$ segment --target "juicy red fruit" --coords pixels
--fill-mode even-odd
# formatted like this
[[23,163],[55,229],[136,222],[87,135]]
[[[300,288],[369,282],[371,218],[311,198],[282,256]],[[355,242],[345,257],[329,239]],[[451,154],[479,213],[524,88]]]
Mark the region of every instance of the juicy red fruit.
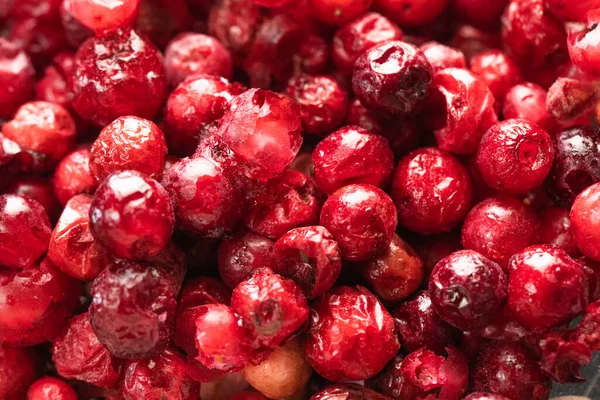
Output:
[[109,30],[121,27],[125,27],[133,21],[137,14],[140,0],[111,0],[107,1],[91,0],[66,0],[64,7],[81,23],[87,27],[98,33]]
[[25,52],[16,45],[2,38],[0,42],[0,73],[0,118],[6,119],[11,117],[14,111],[22,104],[29,99],[33,92],[34,78],[34,70],[31,61]]
[[573,234],[578,247],[584,255],[597,261],[600,261],[600,232],[599,228],[597,210],[600,203],[600,184],[597,183],[589,187],[580,194],[576,199],[570,213]]

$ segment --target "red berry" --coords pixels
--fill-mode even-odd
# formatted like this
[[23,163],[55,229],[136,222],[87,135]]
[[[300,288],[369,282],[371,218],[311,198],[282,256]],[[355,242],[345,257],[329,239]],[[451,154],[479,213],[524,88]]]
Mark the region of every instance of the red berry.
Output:
[[381,12],[403,27],[418,27],[433,21],[439,15],[440,15],[448,3],[448,0],[406,0],[402,1],[396,0],[375,0],[375,8],[381,10]]
[[563,250],[555,246],[543,245],[536,245],[525,249],[511,258],[509,266],[508,305],[516,321],[529,330],[539,332],[568,322],[586,308],[588,300],[588,287],[587,276],[583,266],[574,260]]
[[551,207],[541,211],[539,217],[540,224],[537,236],[539,244],[548,244],[560,247],[572,256],[578,256],[579,252],[573,231],[569,214],[569,210],[555,207]]
[[23,399],[29,386],[35,381],[41,369],[42,363],[33,348],[16,348],[5,346],[0,344],[0,381],[0,397],[7,399]]
[[[381,396],[379,393],[355,384],[335,384],[337,385],[332,385],[320,391],[311,397],[310,400],[335,400],[339,399],[348,400],[380,400]],[[235,399],[239,400],[243,399]]]
[[466,331],[483,327],[492,322],[496,313],[500,312],[507,296],[507,276],[499,265],[476,252],[471,250],[460,250],[443,259],[435,266],[429,281],[429,290],[433,307],[444,321],[462,330]]
[[92,203],[92,197],[87,195],[76,195],[68,201],[63,212],[52,233],[48,252],[48,256],[55,265],[66,274],[81,280],[93,280],[105,267],[109,259],[109,253],[93,238],[90,228],[89,210]]
[[63,380],[51,377],[44,377],[34,382],[29,388],[27,392],[27,400],[78,400],[77,394],[71,386]]
[[505,119],[523,119],[540,126],[548,132],[552,132],[556,124],[555,120],[547,110],[546,105],[547,91],[540,86],[533,83],[524,83],[513,86],[506,94],[503,105],[502,114]]
[[454,0],[452,4],[454,13],[462,20],[478,28],[486,30],[496,29],[499,24],[500,18],[510,0]]
[[600,203],[600,183],[596,183],[588,188],[578,195],[571,209],[570,216],[572,230],[578,249],[586,256],[596,261],[600,261],[600,230],[598,224],[597,208]]
[[330,25],[341,26],[352,21],[366,12],[371,5],[373,0],[309,0],[312,13],[320,20]]
[[162,106],[166,95],[167,86],[162,56],[158,50],[148,41],[138,35],[135,31],[127,29],[117,29],[98,37],[89,39],[81,45],[76,55],[76,69],[72,84],[74,96],[73,105],[76,112],[85,119],[99,126],[105,126],[119,117],[130,115],[142,118],[152,119]]
[[455,68],[466,69],[467,67],[465,56],[461,50],[446,46],[434,41],[427,42],[420,46],[420,49],[423,53],[431,65],[434,73],[436,73],[447,68]]
[[588,22],[588,16],[591,12],[600,7],[600,2],[597,0],[584,0],[576,3],[572,3],[567,0],[546,0],[545,4],[549,11],[565,22],[571,21],[578,22]]
[[308,361],[318,374],[332,381],[353,381],[366,379],[377,374],[396,353],[400,347],[394,331],[394,323],[393,319],[373,294],[363,287],[359,286],[355,287],[342,286],[333,289],[317,299],[313,304],[310,320],[310,327],[307,334],[306,355]]
[[66,0],[64,7],[72,13],[72,14],[80,23],[98,33],[118,28],[126,27],[131,24],[137,15],[140,0],[112,0],[108,1],[98,0]]
[[74,196],[80,194],[93,194],[99,184],[90,171],[89,162],[91,155],[90,149],[84,148],[72,152],[65,156],[57,166],[55,170],[52,182],[54,186],[54,191],[61,205],[65,205]]
[[0,118],[5,119],[9,119],[17,109],[31,97],[33,91],[34,81],[34,70],[28,55],[18,46],[2,38],[0,38]]
[[87,312],[71,318],[59,336],[54,340],[52,348],[52,359],[59,375],[68,379],[75,379],[102,387],[111,388],[119,383],[121,372],[122,360],[112,356],[108,351],[98,340],[89,321],[89,315]]
[[362,261],[370,259],[387,248],[392,239],[397,223],[396,210],[392,201],[388,195],[380,189],[372,185],[354,184],[343,187],[332,194],[325,203],[321,211],[320,222],[332,235],[337,242],[343,258],[349,261]]
[[472,195],[472,185],[466,169],[451,155],[436,148],[422,148],[414,151],[407,155],[398,163],[392,178],[391,195],[398,210],[398,219],[400,224],[421,234],[439,233],[449,231],[465,217],[469,209]]
[[509,89],[523,80],[519,66],[506,54],[499,50],[490,50],[474,57],[470,62],[470,67],[472,72],[481,78],[483,82],[487,84],[496,101],[499,110]]
[[477,155],[477,164],[485,183],[493,189],[512,194],[522,194],[540,185],[549,173],[554,157],[554,151],[551,139],[547,132],[538,126],[524,120],[514,119],[501,122],[491,127],[484,135],[481,141]]
[[5,193],[17,195],[35,200],[41,204],[52,222],[54,222],[60,212],[59,206],[54,189],[50,181],[47,179],[31,175],[33,176],[23,176],[16,179],[5,189]]

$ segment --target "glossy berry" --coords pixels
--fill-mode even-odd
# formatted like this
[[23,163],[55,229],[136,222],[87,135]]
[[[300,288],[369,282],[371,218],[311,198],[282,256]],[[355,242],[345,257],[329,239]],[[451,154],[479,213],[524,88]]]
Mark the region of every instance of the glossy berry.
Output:
[[540,67],[559,51],[565,48],[566,36],[563,26],[548,12],[544,8],[544,0],[527,0],[525,1],[511,1],[501,17],[502,29],[502,37],[507,53],[512,56],[519,65],[530,69]]
[[13,346],[32,346],[52,339],[59,333],[66,320],[79,304],[79,297],[82,293],[81,286],[77,281],[69,277],[53,266],[49,260],[45,259],[40,265],[22,270],[0,269],[0,342]]
[[97,33],[123,27],[130,25],[137,15],[140,0],[113,0],[109,1],[89,0],[66,0],[64,6],[83,25]]
[[574,238],[578,248],[584,255],[596,261],[600,260],[600,244],[597,239],[600,235],[600,232],[597,226],[597,214],[596,210],[600,201],[600,184],[596,183],[588,188],[578,195],[574,202],[570,213],[571,227]]
[[579,253],[572,228],[569,214],[569,210],[556,207],[552,207],[541,211],[539,215],[540,226],[537,237],[540,244],[548,244],[560,247],[564,250],[571,256],[577,256]]
[[381,12],[397,23],[402,27],[418,27],[433,21],[444,9],[448,2],[447,0],[435,0],[431,1],[423,0],[407,0],[403,1],[391,0],[375,0],[375,8],[381,10]]
[[370,260],[359,263],[354,266],[359,273],[373,289],[374,293],[378,295],[383,301],[391,303],[396,303],[406,298],[414,292],[420,285],[424,276],[424,271],[423,264],[420,258],[410,245],[403,240],[395,233],[387,249]]
[[460,330],[448,324],[441,319],[433,307],[430,295],[427,291],[420,292],[410,300],[404,303],[393,312],[399,339],[403,349],[410,352],[415,351],[423,347],[436,351],[442,351],[446,346],[456,344],[461,336]]
[[234,289],[238,284],[250,278],[255,270],[265,267],[274,269],[275,265],[275,259],[273,255],[273,248],[274,242],[270,239],[264,236],[250,232],[240,232],[232,237],[221,242],[218,249],[218,265],[219,273],[223,281],[230,289]]
[[0,70],[0,118],[5,119],[10,119],[17,108],[28,100],[32,95],[34,83],[34,70],[28,55],[18,46],[2,38],[0,41],[0,62],[2,66]]
[[351,74],[354,68],[355,62],[365,51],[378,44],[391,40],[401,40],[403,35],[401,30],[397,26],[384,16],[378,13],[370,12],[360,17],[337,30],[333,39],[332,50],[332,54],[333,60],[337,68],[347,74]]
[[239,167],[247,177],[259,180],[269,179],[278,176],[291,162],[297,153],[302,143],[301,130],[301,106],[295,101],[285,96],[269,91],[258,89],[251,89],[236,97],[232,102],[230,110],[226,112],[219,127],[219,132],[224,144],[228,146],[234,154],[234,158],[244,165]]
[[59,105],[47,102],[36,101],[27,103],[20,107],[15,114],[13,119],[2,126],[2,134],[15,142],[24,149],[38,153],[44,158],[45,171],[56,165],[61,158],[71,150],[75,142],[75,123],[66,109]]
[[477,357],[475,366],[472,371],[472,377],[473,387],[475,391],[487,392],[501,395],[511,399],[520,399],[543,400],[549,397],[551,380],[543,375],[533,355],[519,345],[507,342],[492,342],[484,347]]
[[588,284],[586,274],[582,265],[574,260],[563,250],[555,246],[543,245],[536,245],[525,249],[511,258],[509,266],[508,305],[516,321],[529,330],[539,332],[549,328],[558,326],[569,321],[584,310],[588,301]]
[[172,284],[167,275],[151,263],[125,260],[114,260],[95,280],[91,288],[92,302],[89,309],[90,323],[99,340],[115,357],[130,359],[152,357],[166,348],[172,335],[176,302]]
[[466,169],[451,155],[436,148],[424,148],[415,150],[407,155],[398,163],[392,178],[391,195],[398,211],[398,220],[401,225],[422,234],[438,233],[448,231],[458,224],[467,214],[472,199],[472,185]]
[[93,194],[98,186],[98,182],[92,175],[89,166],[89,162],[91,154],[90,149],[84,148],[85,149],[76,150],[66,155],[56,167],[52,181],[57,199],[63,207],[74,196],[80,194]]
[[309,310],[307,302],[299,286],[292,281],[284,278],[265,268],[254,273],[251,278],[239,284],[233,292],[231,302],[231,307],[243,320],[247,324],[254,348],[265,347],[277,347],[306,323],[308,319]]
[[476,252],[471,250],[460,250],[441,260],[435,267],[431,275],[428,288],[431,295],[432,305],[444,321],[462,330],[466,331],[483,327],[491,323],[496,313],[500,312],[507,296],[507,276],[499,265]]
[[132,170],[140,172],[155,178],[161,178],[167,149],[163,132],[151,121],[136,117],[119,117],[104,128],[92,146],[89,162],[90,171],[100,184],[111,174],[126,170]]
[[588,29],[579,29],[576,27],[570,29],[569,32],[567,41],[570,58],[574,66],[586,73],[592,75],[596,75],[600,74],[600,70],[596,65],[600,59],[599,48],[596,40],[597,32],[596,27],[594,26]]
[[462,243],[465,249],[472,249],[506,269],[510,257],[533,243],[537,235],[539,224],[538,219],[534,213],[519,200],[508,197],[492,197],[481,202],[472,208],[464,222],[462,229]]
[[467,67],[465,56],[460,50],[439,43],[434,41],[427,42],[420,46],[420,49],[423,53],[431,65],[434,73],[436,73],[447,68],[455,68],[466,69]]
[[232,76],[232,60],[228,50],[217,40],[210,36],[198,33],[183,33],[172,39],[165,51],[165,67],[168,81],[171,86],[176,86],[190,76],[200,74],[211,75],[228,79]]
[[61,333],[55,339],[52,346],[52,360],[59,375],[67,379],[75,379],[101,387],[111,388],[119,383],[121,372],[122,360],[113,357],[99,341],[91,326],[87,312],[71,318]]
[[232,83],[221,77],[205,75],[188,77],[173,90],[169,96],[166,107],[165,119],[166,127],[165,131],[170,150],[178,154],[187,155],[192,155],[198,144],[199,138],[203,130],[213,123],[219,120],[229,108],[232,98],[243,91],[242,86],[236,83]]
[[99,126],[105,126],[119,117],[129,115],[151,119],[155,115],[165,100],[167,87],[162,55],[152,44],[138,35],[135,31],[127,29],[117,29],[95,38],[88,39],[79,49],[76,55],[76,68],[72,83],[74,97],[73,106],[76,112],[85,119]]
[[135,360],[129,361],[124,365],[123,378],[121,382],[121,388],[126,399],[135,400],[159,400],[169,398],[175,398],[183,400],[195,400],[199,397],[200,384],[189,377],[185,372],[187,364],[185,360],[176,350],[166,349],[161,353],[147,360]]
[[53,186],[49,180],[41,177],[30,175],[32,176],[22,176],[14,180],[5,190],[5,194],[13,194],[29,198],[35,200],[42,205],[48,216],[52,222],[55,221],[60,211],[59,205],[55,195]]
[[516,85],[509,89],[504,98],[502,113],[505,119],[523,119],[540,126],[548,132],[552,132],[556,124],[555,120],[547,110],[546,105],[547,91],[542,87],[536,84],[527,82]]
[[551,187],[551,193],[562,202],[568,205],[585,189],[600,180],[600,131],[588,126],[578,125],[561,131],[555,138],[555,161],[550,176],[552,182]]
[[325,203],[321,211],[320,220],[321,225],[329,231],[337,242],[343,258],[349,261],[363,261],[373,257],[387,248],[392,239],[397,223],[396,211],[393,203],[388,195],[380,189],[372,185],[354,184],[343,187],[332,194]]
[[320,296],[332,287],[340,274],[342,266],[341,255],[337,243],[329,231],[321,226],[309,226],[290,230],[277,241],[273,248],[275,263],[274,271],[295,281],[302,289],[305,295],[310,299]]
[[357,1],[351,0],[309,0],[309,5],[313,14],[320,20],[328,24],[336,26],[341,26],[352,21],[366,12],[371,5],[373,0],[361,0]]
[[40,203],[30,198],[11,194],[0,195],[0,232],[4,233],[0,237],[0,265],[15,268],[26,268],[32,266],[41,255],[47,250],[51,231],[50,223],[47,214]]
[[348,106],[347,101],[347,95],[344,89],[334,80],[327,76],[318,76],[300,75],[293,78],[289,81],[284,93],[299,102],[301,106],[302,120],[302,125],[305,132],[309,134],[323,135],[329,133],[340,125],[345,117]]
[[381,399],[381,395],[379,393],[356,384],[335,384],[337,385],[332,385],[320,391],[311,397],[310,400],[331,400],[335,399],[352,400],[376,400]]
[[499,106],[503,104],[505,96],[509,89],[523,80],[519,66],[506,54],[499,50],[491,50],[480,54],[470,60],[470,67],[471,71],[482,79],[488,86],[496,101]]
[[60,20],[64,33],[66,41],[73,47],[77,48],[86,40],[94,35],[94,32],[76,19],[69,6],[71,1],[63,1],[61,3],[59,12],[60,16]]
[[90,210],[90,229],[95,239],[117,257],[133,259],[147,259],[160,253],[168,242],[172,234],[175,221],[172,203],[167,191],[155,180],[135,171],[125,171],[112,175],[101,184],[95,194]]
[[36,379],[40,371],[41,361],[33,348],[16,348],[0,345],[0,380],[0,396],[7,399],[16,398],[24,398],[29,387]]
[[369,109],[380,111],[389,114],[409,114],[415,111],[421,102],[425,99],[428,88],[432,80],[433,71],[431,66],[422,52],[414,46],[400,41],[391,41],[372,47],[357,59],[352,78],[352,86],[355,94],[362,104]]
[[53,230],[48,251],[48,256],[55,265],[66,274],[81,280],[93,280],[105,267],[110,257],[107,251],[94,238],[90,230],[89,210],[93,200],[90,195],[76,195],[68,201],[62,214]]
[[541,184],[548,174],[554,159],[554,151],[551,139],[547,132],[538,126],[524,120],[513,119],[501,122],[490,128],[484,135],[479,146],[477,157],[477,165],[482,177],[487,185],[493,189],[512,194],[522,194]]
[[458,154],[467,154],[475,152],[480,141],[486,130],[497,122],[497,117],[494,110],[494,97],[485,82],[475,74],[463,69],[449,68],[439,71],[434,77],[430,93],[430,103],[424,114],[428,120],[433,115],[434,120],[433,125],[436,141],[441,149]]
[[[220,167],[211,161],[202,157],[191,159],[183,159],[172,166],[165,174],[162,184],[169,193],[175,209],[176,226],[197,235],[213,237],[217,237],[232,228],[239,218],[240,208],[240,201],[231,183],[224,175]],[[190,187],[195,188],[195,192],[189,193]]]
[[196,322],[196,328],[195,341],[198,352],[197,359],[206,367],[231,372],[240,371],[250,359],[251,351],[249,334],[240,316],[227,306],[222,304],[208,304],[200,307]]
[[383,188],[387,187],[394,165],[394,157],[385,138],[357,126],[347,126],[336,131],[329,135],[316,146],[312,156],[312,169],[315,182],[318,188],[324,193],[329,195],[341,188],[350,184],[369,184]]
[[464,400],[510,400],[504,396],[492,393],[475,392],[467,396]]
[[246,227],[254,232],[276,240],[289,230],[301,226],[314,225],[318,222],[322,201],[321,196],[314,184],[307,176],[297,171],[287,170],[277,178],[272,179],[267,183],[265,193],[257,198],[258,202],[250,211],[245,220]]
[[363,287],[340,286],[333,289],[317,299],[313,304],[310,320],[310,327],[307,334],[306,353],[307,360],[318,374],[332,381],[352,381],[365,379],[376,375],[396,353],[399,346],[394,330],[394,323],[393,319],[373,294]]
[[34,382],[29,388],[27,392],[27,400],[78,400],[77,394],[73,388],[66,382],[60,379],[49,377],[44,377]]

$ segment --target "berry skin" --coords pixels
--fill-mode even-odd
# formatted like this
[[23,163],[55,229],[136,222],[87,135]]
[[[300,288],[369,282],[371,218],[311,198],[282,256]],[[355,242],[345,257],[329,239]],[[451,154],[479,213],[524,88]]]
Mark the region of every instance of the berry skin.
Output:
[[336,26],[341,26],[352,21],[367,11],[374,0],[309,0],[309,4],[312,12],[318,19],[328,24]]
[[2,38],[0,40],[0,72],[0,118],[5,119],[10,119],[17,108],[28,100],[32,94],[34,85],[34,70],[31,61],[25,52],[16,45]]
[[137,15],[140,0],[113,0],[109,1],[89,0],[66,0],[63,6],[67,10],[82,24],[97,33],[121,27],[125,27],[132,23]]
[[576,198],[571,210],[570,215],[572,230],[575,240],[580,251],[585,255],[593,260],[600,261],[600,232],[598,225],[597,209],[600,202],[600,184],[598,183],[589,187],[585,190]]

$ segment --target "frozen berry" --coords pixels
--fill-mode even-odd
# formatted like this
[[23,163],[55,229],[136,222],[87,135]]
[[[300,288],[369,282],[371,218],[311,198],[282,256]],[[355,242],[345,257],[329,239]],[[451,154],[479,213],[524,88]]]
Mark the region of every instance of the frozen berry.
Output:
[[17,108],[28,100],[31,96],[33,92],[34,80],[34,70],[28,55],[18,46],[2,38],[0,40],[0,73],[0,118],[5,119],[10,119]]
[[49,377],[44,377],[34,382],[29,388],[27,392],[27,400],[77,400],[78,398],[77,394],[73,388],[66,382],[60,379]]
[[122,27],[126,27],[131,24],[137,15],[140,0],[114,0],[110,1],[96,0],[65,0],[65,8],[82,24],[97,33]]
[[596,183],[585,190],[577,197],[571,209],[570,215],[572,230],[575,240],[579,249],[584,255],[597,261],[600,261],[600,231],[598,223],[598,215],[597,210],[600,203],[600,183]]
[[56,167],[52,181],[54,186],[54,190],[60,204],[64,206],[74,196],[80,194],[93,194],[98,186],[97,180],[91,173],[89,163],[91,154],[89,149],[85,148],[84,149],[76,150],[66,155]]

